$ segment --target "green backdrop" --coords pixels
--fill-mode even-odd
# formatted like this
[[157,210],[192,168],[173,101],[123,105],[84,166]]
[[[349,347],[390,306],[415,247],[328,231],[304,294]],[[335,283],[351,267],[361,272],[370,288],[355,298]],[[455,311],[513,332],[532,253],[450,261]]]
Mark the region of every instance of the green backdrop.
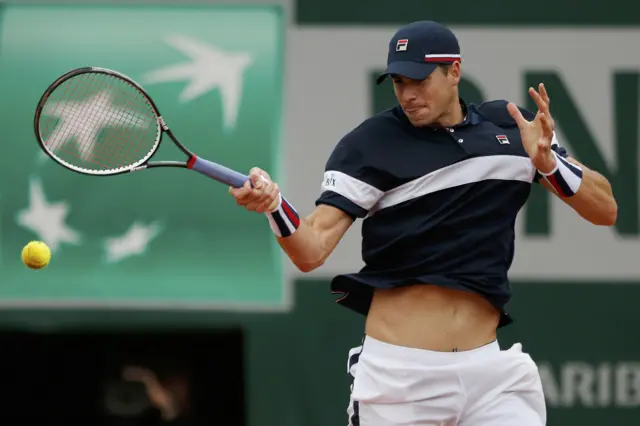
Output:
[[637,3],[631,3],[624,0],[609,0],[604,8],[601,0],[584,0],[580,2],[578,10],[571,0],[541,0],[527,7],[517,7],[509,0],[494,0],[489,3],[473,1],[458,1],[453,7],[451,3],[440,1],[409,0],[399,4],[391,4],[383,0],[351,0],[347,2],[339,0],[326,0],[321,2],[314,0],[297,0],[295,8],[297,21],[303,24],[324,25],[328,24],[351,25],[367,25],[402,24],[421,19],[429,19],[467,26],[523,25],[548,26],[555,25],[586,26],[637,25],[640,21],[640,8]]
[[[90,65],[116,69],[144,85],[177,137],[196,154],[246,173],[257,162],[277,176],[280,143],[284,29],[279,7],[246,8],[216,7],[36,6],[4,6],[0,39],[0,114],[3,118],[4,153],[0,158],[0,199],[1,207],[0,300],[4,305],[89,306],[105,305],[195,307],[233,306],[240,308],[278,309],[283,303],[284,293],[280,251],[264,218],[244,211],[231,202],[226,187],[194,172],[177,169],[156,169],[111,177],[83,176],[64,169],[41,155],[33,133],[33,111],[44,89],[61,74],[73,68]],[[26,242],[35,239],[46,241],[55,254],[45,273],[33,273],[21,264],[19,253]],[[184,160],[184,155],[166,138],[155,159]],[[236,31],[240,25],[249,26],[252,31]],[[243,267],[251,258],[251,268]]]

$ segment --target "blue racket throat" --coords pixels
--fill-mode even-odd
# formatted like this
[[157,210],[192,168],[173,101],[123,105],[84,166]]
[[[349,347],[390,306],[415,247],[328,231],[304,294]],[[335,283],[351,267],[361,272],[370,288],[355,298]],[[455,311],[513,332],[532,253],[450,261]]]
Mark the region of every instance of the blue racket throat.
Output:
[[215,180],[240,189],[249,179],[249,177],[219,164],[200,158],[196,155],[192,155],[187,162],[187,168],[193,170],[197,171]]

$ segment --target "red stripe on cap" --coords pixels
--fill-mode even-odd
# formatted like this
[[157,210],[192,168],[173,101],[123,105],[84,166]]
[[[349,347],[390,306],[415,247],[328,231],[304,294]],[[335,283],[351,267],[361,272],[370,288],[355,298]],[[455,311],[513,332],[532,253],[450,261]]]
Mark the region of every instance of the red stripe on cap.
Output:
[[461,62],[461,58],[457,57],[448,57],[442,56],[444,57],[429,57],[425,58],[425,62],[449,62],[453,63],[453,62],[457,61]]
[[288,218],[296,228],[299,226],[299,219],[295,213],[292,210],[284,199],[283,199],[281,204],[284,211]]

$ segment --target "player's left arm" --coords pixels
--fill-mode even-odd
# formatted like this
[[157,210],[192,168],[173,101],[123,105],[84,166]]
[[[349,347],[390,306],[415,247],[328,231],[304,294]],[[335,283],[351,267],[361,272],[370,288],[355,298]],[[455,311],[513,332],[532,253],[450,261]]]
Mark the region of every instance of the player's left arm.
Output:
[[568,155],[566,151],[558,142],[555,131],[555,123],[551,115],[549,108],[550,99],[543,84],[539,84],[540,94],[531,87],[528,92],[539,108],[536,114],[526,111],[527,115],[533,116],[532,121],[525,118],[519,108],[513,104],[507,105],[508,111],[520,129],[523,145],[537,170],[536,180],[540,182],[555,195],[571,207],[583,218],[595,225],[610,226],[616,223],[617,215],[617,205],[610,182],[602,175]]
[[[615,224],[617,217],[617,203],[613,194],[612,187],[608,179],[596,171],[591,169],[571,156],[567,155],[566,150],[559,144],[555,136],[551,148],[555,154],[558,167],[569,165],[566,175],[570,173],[565,180],[573,179],[573,174],[576,179],[572,183],[577,190],[573,195],[565,193],[562,189],[563,182],[559,182],[551,175],[546,177],[540,176],[539,182],[546,188],[578,213],[581,217],[595,225],[610,226]],[[570,169],[572,164],[574,168]],[[564,160],[565,164],[561,164]]]

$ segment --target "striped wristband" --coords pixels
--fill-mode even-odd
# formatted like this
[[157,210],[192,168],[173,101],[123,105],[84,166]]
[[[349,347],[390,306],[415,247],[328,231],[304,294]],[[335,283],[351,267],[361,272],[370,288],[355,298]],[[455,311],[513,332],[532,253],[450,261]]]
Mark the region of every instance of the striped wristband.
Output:
[[285,198],[279,195],[278,207],[270,212],[266,212],[265,214],[275,235],[279,237],[287,237],[291,235],[296,231],[300,224],[299,215],[293,207]]
[[578,191],[582,181],[583,175],[582,169],[580,167],[569,162],[564,158],[552,151],[556,159],[556,167],[551,172],[547,174],[540,172],[543,177],[549,182],[560,196],[567,198],[575,195]]

